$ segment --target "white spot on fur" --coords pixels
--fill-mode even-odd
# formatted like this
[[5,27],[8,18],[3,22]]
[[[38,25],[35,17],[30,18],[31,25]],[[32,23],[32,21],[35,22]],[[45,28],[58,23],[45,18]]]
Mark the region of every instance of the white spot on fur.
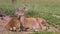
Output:
[[12,28],[9,29],[12,30]]
[[46,30],[47,27],[45,25],[42,29],[42,30]]
[[16,27],[13,27],[13,30],[16,30]]
[[33,30],[35,31],[39,31],[39,27],[40,29],[39,24],[35,24],[37,25],[33,26]]

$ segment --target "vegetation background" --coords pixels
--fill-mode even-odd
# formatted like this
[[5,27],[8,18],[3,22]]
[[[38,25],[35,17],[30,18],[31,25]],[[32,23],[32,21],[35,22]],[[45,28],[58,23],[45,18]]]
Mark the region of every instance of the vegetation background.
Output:
[[[30,17],[39,18],[43,18],[47,20],[45,21],[47,21],[49,25],[56,27],[60,29],[60,17],[58,18],[55,16],[56,17],[52,16],[55,15],[59,16],[60,16],[60,4],[60,0],[15,0],[14,4],[13,2],[12,4],[12,0],[0,0],[0,8],[2,8],[3,12],[7,15],[14,16],[14,13],[16,9],[20,7],[25,6],[29,8],[28,13],[27,12],[26,17]],[[48,32],[36,32],[33,34],[46,34],[44,33],[49,34],[60,34],[60,33]]]

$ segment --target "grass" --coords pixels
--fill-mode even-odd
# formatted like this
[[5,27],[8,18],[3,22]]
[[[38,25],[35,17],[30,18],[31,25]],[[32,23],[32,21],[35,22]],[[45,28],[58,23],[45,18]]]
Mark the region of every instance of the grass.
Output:
[[[14,13],[16,9],[22,6],[26,5],[29,9],[28,14],[27,12],[26,17],[31,17],[38,18],[39,17],[40,18],[41,17],[47,20],[48,23],[53,26],[60,28],[60,19],[57,18],[52,16],[53,14],[60,15],[60,0],[16,0],[18,1],[14,4],[12,4],[11,0],[0,0],[0,8],[2,8],[3,12],[8,15],[13,16],[14,16]],[[51,32],[46,32],[42,33],[44,32],[39,32],[41,34],[46,34],[44,33],[48,34],[50,33],[53,34],[55,33]],[[38,34],[38,32],[36,33],[34,34]]]
[[56,33],[57,32],[49,32],[45,31],[41,32],[43,31],[37,32],[32,32],[34,33],[30,32],[11,32],[7,31],[9,32],[0,32],[0,34],[60,34],[60,32]]
[[54,34],[54,32],[36,32],[33,34]]

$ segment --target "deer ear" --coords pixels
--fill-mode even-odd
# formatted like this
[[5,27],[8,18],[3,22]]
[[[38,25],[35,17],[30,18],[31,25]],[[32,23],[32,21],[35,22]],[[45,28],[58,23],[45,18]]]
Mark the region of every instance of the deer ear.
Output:
[[28,11],[28,8],[27,7],[23,7],[24,10],[27,11]]

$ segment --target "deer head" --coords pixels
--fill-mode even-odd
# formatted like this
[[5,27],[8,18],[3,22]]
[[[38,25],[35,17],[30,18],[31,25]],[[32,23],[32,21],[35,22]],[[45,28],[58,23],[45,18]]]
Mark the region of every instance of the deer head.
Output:
[[28,10],[28,8],[24,7],[20,7],[22,8],[18,8],[15,12],[15,14],[16,16],[25,15],[25,14]]

